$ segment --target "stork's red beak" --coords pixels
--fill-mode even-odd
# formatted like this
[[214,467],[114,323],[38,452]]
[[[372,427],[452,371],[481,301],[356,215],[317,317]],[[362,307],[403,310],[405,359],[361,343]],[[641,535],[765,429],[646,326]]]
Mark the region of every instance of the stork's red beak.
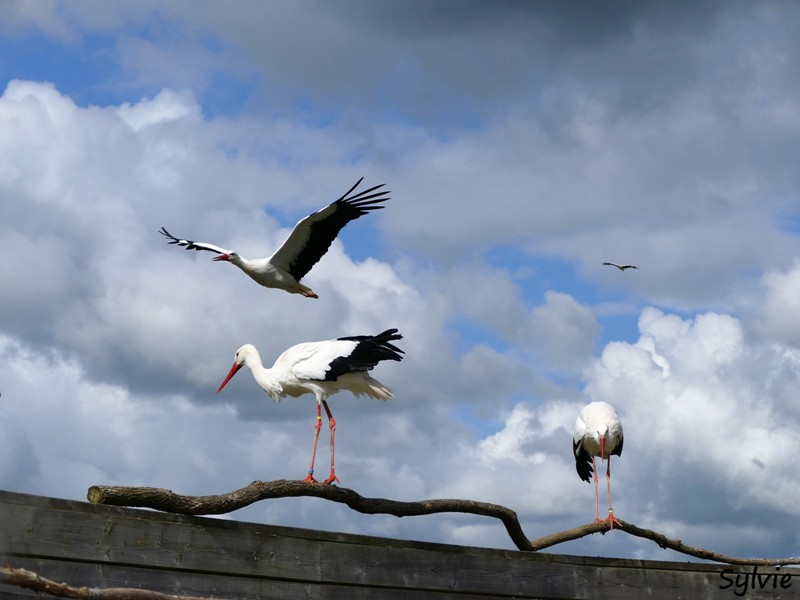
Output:
[[601,453],[601,460],[605,460],[607,458],[605,450],[605,435],[600,439]]
[[211,259],[214,261],[228,261],[231,255],[227,254],[221,254]]
[[218,394],[238,371],[244,364],[234,363],[232,367],[224,380],[219,387],[216,393]]

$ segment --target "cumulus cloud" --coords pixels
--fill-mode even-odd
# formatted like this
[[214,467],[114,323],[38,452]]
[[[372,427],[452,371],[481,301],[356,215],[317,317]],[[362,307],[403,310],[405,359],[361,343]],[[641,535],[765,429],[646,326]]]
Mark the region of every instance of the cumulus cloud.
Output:
[[[639,481],[654,485],[659,493],[650,495],[637,485],[632,487],[640,507],[649,506],[651,521],[681,520],[687,528],[708,518],[708,503],[693,509],[680,499],[689,495],[715,499],[713,505],[721,514],[756,515],[775,512],[795,516],[796,510],[790,499],[797,494],[800,481],[785,475],[791,471],[791,456],[799,450],[798,413],[786,396],[773,396],[771,382],[776,373],[791,372],[795,387],[800,379],[800,365],[797,354],[778,344],[752,341],[745,338],[739,319],[709,312],[688,320],[650,308],[642,313],[639,323],[641,338],[634,344],[621,343],[609,344],[587,374],[586,393],[593,399],[615,404],[625,424],[627,450],[634,448],[632,463],[621,478],[629,484]],[[774,552],[764,546],[762,552]]]
[[530,346],[540,348],[539,353],[548,368],[566,372],[580,368],[593,351],[599,328],[596,318],[589,307],[582,305],[569,295],[549,290],[545,295],[545,302],[532,310],[530,322],[523,330],[530,340]]
[[[584,400],[543,399],[538,406],[525,401],[512,406],[499,430],[482,438],[472,450],[461,449],[471,459],[470,477],[453,482],[444,489],[458,495],[508,503],[510,497],[529,530],[546,532],[546,524],[590,519],[593,512],[593,490],[577,478],[571,453],[571,436],[575,418],[584,403],[601,400],[615,405],[625,427],[625,450],[611,471],[616,511],[621,517],[693,543],[733,554],[765,555],[791,554],[791,548],[778,549],[786,519],[795,518],[799,481],[791,475],[793,458],[800,450],[800,436],[796,398],[772,395],[771,383],[776,373],[791,373],[793,389],[800,383],[800,356],[784,347],[750,340],[744,337],[740,321],[728,315],[705,313],[690,320],[649,307],[639,319],[640,337],[635,343],[609,343],[585,374]],[[485,531],[468,524],[455,535],[461,540],[477,544]],[[633,543],[637,557],[665,558],[659,550]],[[569,551],[589,553],[595,550],[595,541],[587,540],[570,546]],[[741,525],[753,533],[745,539],[727,534]]]
[[785,272],[774,270],[766,274],[763,279],[765,290],[765,297],[763,305],[759,309],[755,328],[768,339],[778,340],[795,348],[800,347],[800,323],[792,316],[800,313],[800,260],[796,259],[791,268]]

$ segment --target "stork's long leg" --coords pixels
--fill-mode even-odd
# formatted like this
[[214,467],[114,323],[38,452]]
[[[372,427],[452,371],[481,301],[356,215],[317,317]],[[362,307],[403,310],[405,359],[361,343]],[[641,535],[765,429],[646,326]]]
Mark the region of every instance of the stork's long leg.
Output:
[[326,401],[322,399],[322,403],[329,419],[330,437],[330,451],[331,461],[329,477],[323,483],[330,484],[339,481],[335,474],[334,449],[334,440],[335,436],[336,422],[332,415],[332,414]]
[[613,529],[614,524],[621,525],[618,520],[614,517],[612,505],[611,490],[611,485],[610,466],[611,458],[609,455],[608,459],[607,472],[606,474],[608,490],[608,502],[609,506],[608,511],[608,515],[607,519],[609,523],[611,529]]
[[597,468],[596,470],[595,457],[592,455],[593,477],[595,491],[596,503],[595,523],[600,522],[599,515],[599,500],[598,481]]
[[311,461],[308,473],[304,480],[311,483],[317,483],[313,476],[315,459],[319,434],[322,426],[321,409],[320,403],[318,400],[317,407],[317,414],[316,418],[314,439],[313,444]]

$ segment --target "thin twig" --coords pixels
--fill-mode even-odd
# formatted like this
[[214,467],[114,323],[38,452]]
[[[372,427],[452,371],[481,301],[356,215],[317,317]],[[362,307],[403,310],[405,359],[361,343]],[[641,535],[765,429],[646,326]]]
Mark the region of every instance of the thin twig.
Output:
[[618,519],[621,525],[621,530],[631,535],[652,540],[662,548],[668,548],[684,554],[707,560],[729,564],[755,566],[779,566],[800,564],[800,557],[792,557],[771,559],[761,558],[743,558],[730,556],[701,548],[686,545],[679,539],[671,539],[657,532],[642,528],[622,520]]

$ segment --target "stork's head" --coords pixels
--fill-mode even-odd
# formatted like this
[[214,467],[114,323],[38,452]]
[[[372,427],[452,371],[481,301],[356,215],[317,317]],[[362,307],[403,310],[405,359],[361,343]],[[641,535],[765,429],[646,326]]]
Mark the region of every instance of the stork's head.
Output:
[[260,357],[256,348],[251,344],[245,344],[236,351],[235,358],[235,362],[242,365],[246,364],[248,358],[251,356]]
[[217,256],[212,259],[214,261],[227,261],[235,263],[240,260],[238,253],[234,252],[228,252],[230,253],[221,254]]
[[258,356],[258,352],[254,346],[250,344],[245,344],[236,351],[235,360],[229,372],[219,387],[216,393],[219,393],[232,378],[245,364],[249,356]]

